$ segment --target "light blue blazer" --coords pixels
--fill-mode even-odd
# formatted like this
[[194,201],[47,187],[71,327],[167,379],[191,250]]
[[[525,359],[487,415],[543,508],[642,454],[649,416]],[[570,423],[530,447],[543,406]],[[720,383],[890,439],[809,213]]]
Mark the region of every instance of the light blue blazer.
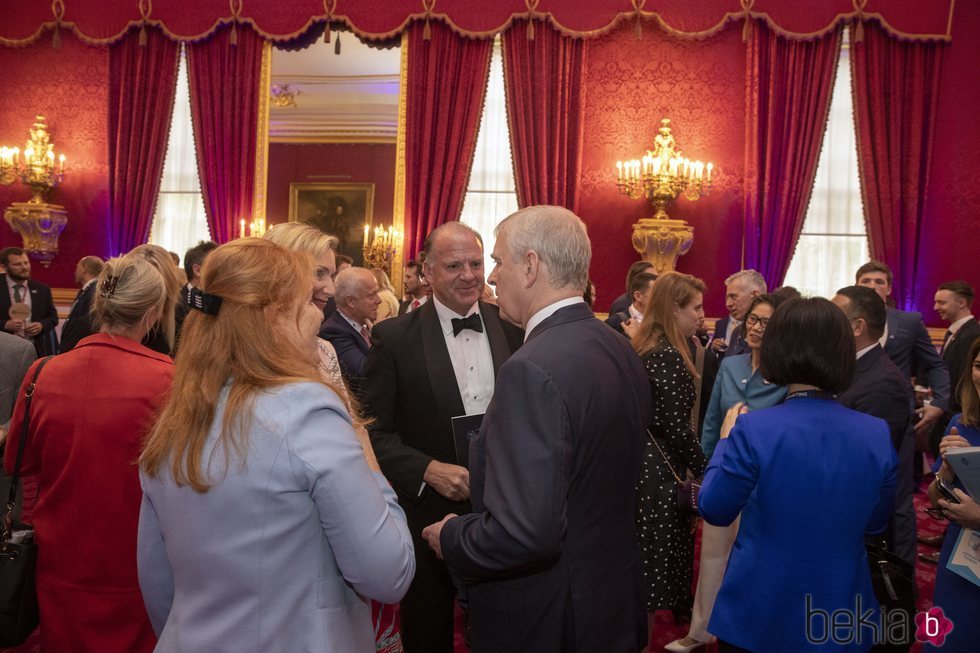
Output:
[[721,362],[704,418],[701,437],[701,446],[706,458],[711,458],[719,439],[721,425],[728,410],[738,402],[745,402],[749,410],[753,411],[772,406],[782,401],[786,394],[786,387],[770,383],[762,378],[761,372],[757,370],[753,373],[751,366],[751,353],[725,357]]
[[820,638],[823,619],[813,611],[854,610],[859,596],[862,608],[878,612],[864,546],[864,534],[883,531],[892,512],[897,459],[885,421],[848,409],[830,399],[800,398],[739,417],[728,439],[720,441],[708,467],[699,498],[699,511],[709,524],[727,526],[741,513],[740,527],[707,629],[722,640],[757,653],[782,653],[815,650],[867,651],[873,644],[869,630],[862,630],[863,642],[842,646],[808,644],[807,623],[815,640]]
[[204,494],[174,484],[168,468],[157,478],[141,477],[144,493],[139,525],[138,564],[140,585],[151,622],[159,638],[156,651],[360,653],[375,651],[369,598],[390,604],[401,600],[414,575],[414,549],[404,515],[384,477],[369,470],[342,403],[334,393],[317,383],[294,383],[269,390],[255,399],[246,464],[241,465],[231,453],[232,462],[224,472],[225,453],[217,439],[228,389],[220,401],[202,459],[210,462],[212,488]]

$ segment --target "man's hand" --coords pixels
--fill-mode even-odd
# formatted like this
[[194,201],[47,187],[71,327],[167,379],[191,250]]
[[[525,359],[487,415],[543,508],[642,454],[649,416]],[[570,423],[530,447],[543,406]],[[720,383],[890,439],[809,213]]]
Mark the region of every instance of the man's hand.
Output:
[[633,338],[639,329],[639,324],[635,320],[631,318],[621,323],[621,326],[625,334],[631,339]]
[[448,520],[457,516],[456,514],[450,513],[439,522],[425,527],[422,532],[422,536],[435,553],[438,558],[442,559],[441,545],[440,540],[441,531],[443,527]]
[[25,320],[19,320],[11,319],[6,322],[4,326],[4,330],[11,333],[17,333],[24,329],[25,324]]
[[32,323],[27,325],[25,331],[26,335],[31,336],[35,336],[39,334],[43,329],[43,325],[39,323]]
[[922,435],[929,433],[933,427],[943,415],[944,411],[940,408],[935,406],[930,405],[928,406],[923,406],[920,412],[921,418],[915,425],[915,434]]
[[423,480],[441,495],[451,500],[460,501],[468,499],[470,495],[468,470],[459,466],[432,460],[429,464],[423,476]]
[[713,351],[720,354],[727,350],[728,344],[724,339],[716,338],[711,342],[711,347]]

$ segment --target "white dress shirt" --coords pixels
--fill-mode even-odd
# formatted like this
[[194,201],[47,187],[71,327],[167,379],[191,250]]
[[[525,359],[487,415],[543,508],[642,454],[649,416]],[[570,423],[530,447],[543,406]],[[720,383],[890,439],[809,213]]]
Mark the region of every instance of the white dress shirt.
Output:
[[631,319],[635,321],[638,324],[642,323],[643,315],[631,304],[628,308],[628,312]]
[[541,309],[532,316],[528,321],[525,331],[525,342],[536,326],[562,308],[579,303],[584,303],[584,299],[580,296],[568,298],[553,303]]
[[494,386],[494,367],[485,323],[483,333],[466,328],[456,336],[453,335],[452,318],[460,319],[479,312],[479,304],[475,303],[465,315],[460,315],[447,307],[433,296],[433,301],[440,323],[459,389],[465,413],[467,415],[484,413],[493,394]]

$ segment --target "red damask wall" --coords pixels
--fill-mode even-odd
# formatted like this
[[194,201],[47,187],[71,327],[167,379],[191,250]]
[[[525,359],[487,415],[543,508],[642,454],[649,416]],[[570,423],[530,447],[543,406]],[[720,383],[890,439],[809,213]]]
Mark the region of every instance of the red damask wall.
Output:
[[393,144],[343,143],[298,144],[272,143],[269,149],[269,165],[267,211],[269,224],[288,220],[290,184],[296,182],[315,183],[375,183],[373,218],[374,224],[391,224],[394,204],[395,155],[396,148]]
[[662,118],[670,118],[677,146],[690,158],[713,161],[719,173],[711,195],[694,202],[681,197],[667,210],[671,217],[685,219],[694,226],[695,241],[691,251],[679,259],[678,270],[703,278],[709,287],[704,300],[708,315],[724,315],[724,278],[739,268],[741,256],[745,113],[745,48],[738,25],[705,40],[679,39],[648,25],[638,41],[632,24],[628,24],[605,37],[589,42],[585,78],[585,134],[579,207],[581,216],[588,226],[594,249],[591,273],[598,290],[597,310],[607,311],[611,301],[624,292],[624,278],[629,265],[640,258],[631,245],[632,223],[653,213],[647,200],[630,200],[615,189],[615,161],[642,156],[638,143],[651,148]]
[[[32,276],[39,281],[57,287],[73,287],[73,270],[78,260],[85,255],[105,256],[108,252],[107,223],[109,211],[108,188],[108,150],[107,113],[108,47],[85,46],[73,36],[64,34],[60,50],[52,49],[50,39],[44,39],[24,48],[0,48],[0,65],[4,92],[0,94],[0,143],[23,149],[36,114],[45,115],[56,151],[67,155],[65,180],[48,201],[63,205],[68,213],[68,223],[60,238],[60,252],[48,269],[33,261]],[[27,201],[30,197],[29,188],[19,183],[6,186],[0,185],[0,210],[17,201]],[[0,227],[0,246],[22,246],[21,237],[4,222]]]
[[[964,278],[980,293],[980,185],[980,122],[977,118],[977,109],[980,105],[980,78],[977,73],[980,53],[980,2],[956,4],[953,26],[953,41],[947,48],[944,57],[933,152],[925,214],[919,250],[916,283],[916,310],[921,310],[927,323],[936,326],[941,324],[932,308],[936,286],[945,281]],[[978,300],[974,313],[980,308]]]

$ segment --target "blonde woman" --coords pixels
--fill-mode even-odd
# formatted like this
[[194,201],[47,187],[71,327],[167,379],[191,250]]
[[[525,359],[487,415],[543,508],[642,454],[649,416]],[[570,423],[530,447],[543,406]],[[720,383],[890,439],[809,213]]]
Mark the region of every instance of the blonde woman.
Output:
[[634,348],[642,358],[650,380],[653,404],[652,417],[637,492],[637,526],[643,559],[648,611],[671,609],[677,622],[690,610],[693,600],[691,593],[694,539],[691,527],[691,517],[678,509],[675,497],[675,473],[682,477],[689,469],[696,477],[704,473],[707,462],[692,427],[692,411],[696,396],[696,383],[700,382],[691,355],[689,343],[703,315],[702,299],[705,286],[700,279],[674,271],[659,277],[655,283],[641,323],[632,340]]
[[179,269],[174,263],[171,254],[159,245],[145,244],[132,249],[129,254],[139,257],[149,262],[160,272],[166,283],[166,295],[165,302],[159,322],[155,324],[142,343],[153,350],[173,357],[175,353],[178,333],[189,308],[180,299],[180,291],[184,284]]
[[385,271],[379,268],[372,268],[371,271],[378,283],[379,291],[379,296],[381,303],[378,307],[378,314],[376,323],[388,318],[397,316],[399,308],[399,301],[388,276]]
[[220,641],[223,650],[266,651],[375,651],[369,598],[392,604],[402,598],[414,574],[414,550],[405,517],[368,444],[358,441],[339,388],[324,379],[319,370],[315,335],[323,314],[312,302],[311,256],[284,249],[265,239],[245,238],[214,249],[203,266],[201,287],[192,291],[192,310],[185,323],[171,398],[150,433],[139,465],[144,493],[139,532],[139,575],[148,614],[159,639],[156,651],[204,650]]
[[[142,440],[170,386],[174,368],[171,359],[140,344],[167,311],[169,292],[162,274],[144,258],[133,254],[107,261],[97,281],[92,312],[102,331],[84,338],[72,350],[49,360],[37,379],[20,473],[37,475],[41,490],[32,518],[43,554],[38,557],[36,576],[41,622],[41,649],[47,651],[90,651],[132,653],[151,652],[157,642],[145,611],[137,580],[136,542],[141,493],[135,461],[140,454]],[[14,468],[24,417],[24,393],[22,389],[11,423],[5,459],[8,474]],[[30,381],[39,362],[24,377]]]

